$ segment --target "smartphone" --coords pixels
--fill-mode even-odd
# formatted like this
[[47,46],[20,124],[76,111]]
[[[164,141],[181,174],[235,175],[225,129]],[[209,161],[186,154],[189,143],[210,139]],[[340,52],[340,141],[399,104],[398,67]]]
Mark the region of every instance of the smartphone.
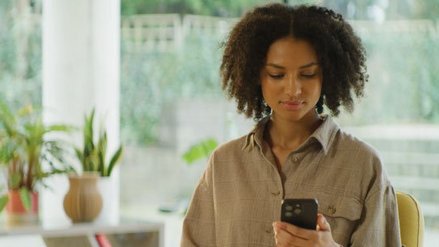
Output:
[[299,227],[307,229],[316,230],[317,220],[318,207],[318,203],[317,199],[285,199],[282,201],[281,214],[281,221],[289,223]]

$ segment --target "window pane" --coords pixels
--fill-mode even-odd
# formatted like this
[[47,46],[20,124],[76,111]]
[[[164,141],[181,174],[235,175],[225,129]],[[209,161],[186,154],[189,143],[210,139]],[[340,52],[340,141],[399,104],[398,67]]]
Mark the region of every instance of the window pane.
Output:
[[41,106],[41,12],[41,0],[31,1],[17,1],[7,0],[5,1],[0,1],[0,98],[9,104],[13,107],[19,107],[31,103],[38,107]]
[[[125,212],[176,219],[177,223],[181,220],[185,206],[205,166],[207,158],[202,158],[190,166],[184,161],[183,154],[192,146],[212,137],[219,143],[247,133],[253,125],[252,121],[236,114],[234,102],[228,102],[221,91],[221,85],[218,71],[222,52],[221,46],[231,26],[246,10],[269,1],[210,1],[201,5],[196,1],[133,1],[123,0],[122,5],[121,125],[123,141],[128,144],[124,163],[121,167],[121,204]],[[439,73],[436,69],[439,55],[439,9],[437,1],[355,0],[295,1],[290,0],[289,4],[306,3],[318,3],[336,10],[352,23],[355,30],[362,39],[368,54],[368,70],[370,75],[365,97],[359,101],[352,115],[343,111],[338,121],[345,129],[374,146],[382,156],[385,167],[396,189],[411,193],[420,200],[425,215],[427,231],[425,246],[432,246],[439,226],[439,165],[436,160],[439,143],[439,112],[436,108],[439,97]],[[174,235],[173,240],[177,245],[181,226],[177,224],[170,228]],[[169,214],[159,214],[160,210],[173,212]]]

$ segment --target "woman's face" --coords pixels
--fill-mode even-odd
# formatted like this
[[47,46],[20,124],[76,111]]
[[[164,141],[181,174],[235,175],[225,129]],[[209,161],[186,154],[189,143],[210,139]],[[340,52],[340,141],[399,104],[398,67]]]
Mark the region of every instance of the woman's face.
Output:
[[267,55],[265,65],[261,72],[261,84],[263,97],[265,101],[271,108],[273,112],[273,116],[284,118],[288,120],[295,121],[310,119],[314,119],[317,115],[315,108],[321,94],[322,82],[322,75],[321,70],[315,50],[308,42],[288,36],[277,40],[270,45]]

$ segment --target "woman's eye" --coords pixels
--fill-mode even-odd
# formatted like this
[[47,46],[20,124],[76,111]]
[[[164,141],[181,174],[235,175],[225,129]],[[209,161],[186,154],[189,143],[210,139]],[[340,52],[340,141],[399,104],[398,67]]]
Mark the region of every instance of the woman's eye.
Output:
[[305,73],[301,74],[302,77],[307,78],[312,78],[316,76],[318,74],[314,73]]
[[283,78],[284,75],[282,74],[268,74],[271,78],[275,79],[279,79]]

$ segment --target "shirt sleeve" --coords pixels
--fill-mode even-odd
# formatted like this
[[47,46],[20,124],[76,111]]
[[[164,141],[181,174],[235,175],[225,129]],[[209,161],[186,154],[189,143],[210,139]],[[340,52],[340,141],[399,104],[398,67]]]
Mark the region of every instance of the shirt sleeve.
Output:
[[209,160],[207,169],[206,169],[197,186],[194,193],[189,207],[183,222],[183,227],[181,243],[181,247],[206,246],[216,246],[215,235],[215,212],[213,190],[212,168],[213,164],[213,154]]
[[395,191],[386,177],[384,173],[377,175],[377,176],[371,188],[370,193],[366,196],[362,216],[359,224],[357,228],[354,232],[351,239],[351,246],[356,247],[364,246],[389,247],[401,247],[400,233],[398,213]]

